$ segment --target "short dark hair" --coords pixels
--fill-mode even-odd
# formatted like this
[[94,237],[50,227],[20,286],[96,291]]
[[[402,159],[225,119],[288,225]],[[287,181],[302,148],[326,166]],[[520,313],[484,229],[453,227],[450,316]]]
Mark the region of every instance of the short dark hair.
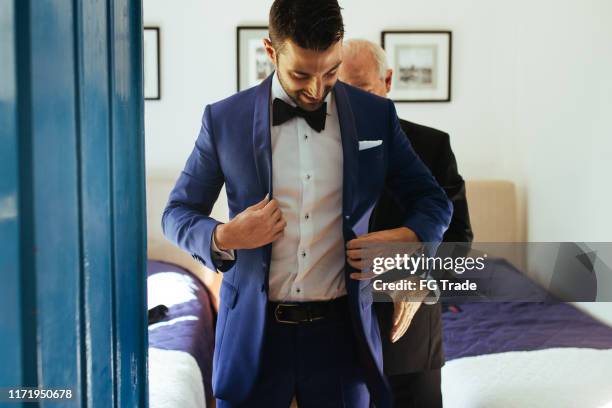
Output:
[[328,49],[331,45],[342,39],[344,35],[344,26],[340,7],[337,0],[275,0],[270,10],[269,19],[269,35],[273,46],[278,52],[282,47],[287,39],[290,39],[301,48],[320,51]]

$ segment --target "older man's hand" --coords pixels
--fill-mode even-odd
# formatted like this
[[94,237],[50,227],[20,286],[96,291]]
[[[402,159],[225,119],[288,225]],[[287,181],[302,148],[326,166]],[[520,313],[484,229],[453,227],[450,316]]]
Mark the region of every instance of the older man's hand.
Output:
[[[388,294],[392,297],[394,305],[393,322],[390,334],[390,341],[393,343],[397,342],[406,332],[423,301],[429,292],[428,290],[414,290],[407,294],[403,291],[396,291]],[[411,300],[404,300],[408,298]]]
[[[395,229],[369,233],[348,242],[346,252],[348,264],[361,271],[352,273],[350,277],[356,280],[369,280],[376,276],[371,267],[372,260],[377,257],[393,256],[397,251],[399,242],[401,248],[401,252],[410,254],[416,252],[420,247],[418,237],[413,231],[405,227]],[[396,342],[405,334],[423,301],[429,292],[428,290],[414,290],[409,292],[401,291],[386,292],[392,298],[394,305],[393,323],[390,334],[390,342]],[[404,246],[400,243],[409,243],[410,245]]]

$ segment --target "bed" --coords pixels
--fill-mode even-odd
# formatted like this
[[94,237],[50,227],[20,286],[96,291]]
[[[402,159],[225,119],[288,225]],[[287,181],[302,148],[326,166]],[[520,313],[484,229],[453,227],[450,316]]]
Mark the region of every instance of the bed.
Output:
[[[448,408],[511,407],[548,408],[553,407],[612,408],[612,303],[512,302],[514,303],[461,303],[443,313],[443,338],[447,364],[442,368],[442,387],[444,406]],[[485,243],[504,242],[526,242],[524,213],[512,183],[500,181],[475,181],[466,184],[475,242]],[[506,260],[496,263],[497,272],[507,272],[504,276],[514,280],[525,267],[528,254],[512,249],[511,245],[499,245],[508,253],[497,253]]]
[[150,408],[201,408],[212,405],[212,389],[211,384],[215,314],[212,298],[204,285],[191,273],[177,265],[156,261],[148,261],[148,305],[150,310],[161,305],[165,306],[165,313],[149,323],[149,370]]
[[[452,408],[506,407],[565,407],[598,408],[612,403],[612,327],[588,313],[589,304],[576,305],[558,302],[481,302],[453,304],[443,315],[443,334],[446,362],[442,372],[442,387],[444,406]],[[600,312],[609,313],[610,306],[597,304]],[[502,264],[511,269],[510,264]]]
[[[168,307],[167,315],[157,322],[149,325],[149,400],[151,408],[198,408],[214,406],[211,383],[212,373],[212,356],[214,341],[214,328],[221,275],[209,270],[191,258],[189,254],[177,248],[163,236],[161,225],[162,213],[175,180],[166,176],[149,174],[147,180],[147,233],[148,277],[147,281],[149,310],[161,304]],[[214,216],[224,220],[223,210],[217,209]]]

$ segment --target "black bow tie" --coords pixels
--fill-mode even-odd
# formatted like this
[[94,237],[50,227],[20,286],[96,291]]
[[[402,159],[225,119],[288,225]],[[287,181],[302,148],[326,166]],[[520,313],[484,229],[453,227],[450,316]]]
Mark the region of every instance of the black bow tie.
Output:
[[297,116],[304,118],[307,123],[315,131],[320,132],[325,128],[326,112],[326,107],[327,103],[325,103],[318,109],[314,111],[307,111],[299,107],[294,107],[276,97],[273,102],[273,126],[280,125],[289,120]]

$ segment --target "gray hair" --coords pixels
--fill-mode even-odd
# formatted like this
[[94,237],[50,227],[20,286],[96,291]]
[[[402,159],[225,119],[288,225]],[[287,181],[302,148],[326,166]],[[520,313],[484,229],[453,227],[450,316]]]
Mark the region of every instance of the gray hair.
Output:
[[353,58],[362,53],[363,52],[368,52],[373,57],[379,72],[380,79],[385,79],[386,74],[388,67],[388,65],[385,51],[381,46],[373,42],[363,39],[350,39],[343,42],[343,54],[348,58]]

